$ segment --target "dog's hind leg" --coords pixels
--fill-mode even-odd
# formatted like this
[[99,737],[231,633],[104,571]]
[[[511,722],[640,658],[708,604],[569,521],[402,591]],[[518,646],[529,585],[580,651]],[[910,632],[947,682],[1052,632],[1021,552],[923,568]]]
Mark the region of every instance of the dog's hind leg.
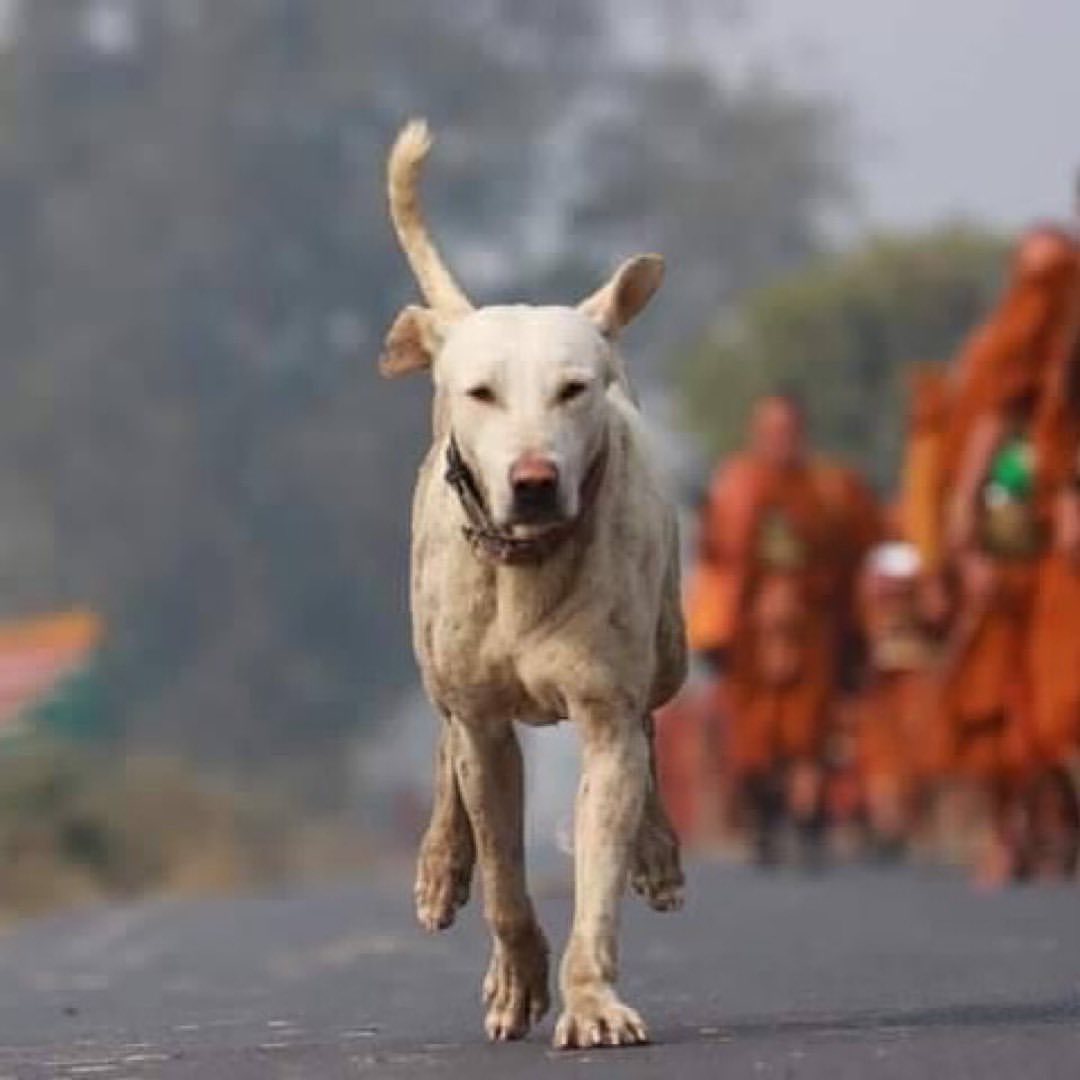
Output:
[[493,954],[483,986],[483,998],[488,1010],[484,1026],[490,1039],[498,1041],[522,1038],[549,1008],[548,975],[548,947],[526,890],[523,827],[523,773],[521,751],[511,722],[465,724],[455,719],[453,723],[453,748],[459,788],[474,831],[480,864],[486,917],[493,936]]
[[475,844],[471,825],[458,788],[451,745],[452,735],[449,718],[444,718],[441,723],[436,763],[432,816],[420,848],[414,893],[418,920],[427,931],[443,930],[453,923],[457,910],[468,902],[475,857]]
[[684,879],[680,858],[679,841],[664,807],[659,790],[656,756],[654,719],[651,714],[645,714],[644,725],[649,744],[649,784],[640,826],[635,839],[631,862],[630,881],[632,888],[655,910],[663,912],[677,910],[682,907]]

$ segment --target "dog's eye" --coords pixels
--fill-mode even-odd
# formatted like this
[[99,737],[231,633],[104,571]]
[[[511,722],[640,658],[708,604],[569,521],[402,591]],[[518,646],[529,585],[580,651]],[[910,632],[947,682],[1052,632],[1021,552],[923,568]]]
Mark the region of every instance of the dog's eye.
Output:
[[587,383],[577,380],[566,382],[559,390],[557,396],[557,400],[561,403],[565,404],[579,397],[587,390]]
[[483,404],[495,404],[495,394],[491,387],[484,384],[480,384],[467,390],[467,395],[473,400]]

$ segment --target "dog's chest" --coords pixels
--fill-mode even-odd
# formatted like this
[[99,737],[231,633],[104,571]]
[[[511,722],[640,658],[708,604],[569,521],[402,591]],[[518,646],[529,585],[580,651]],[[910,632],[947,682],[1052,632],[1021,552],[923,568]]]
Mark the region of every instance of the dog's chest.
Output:
[[565,715],[565,707],[557,688],[558,680],[543,659],[551,645],[537,611],[512,590],[496,588],[494,575],[471,572],[429,578],[421,571],[420,586],[426,601],[417,606],[419,658],[429,683],[446,709],[461,715],[466,713],[502,716],[535,723],[552,723]]

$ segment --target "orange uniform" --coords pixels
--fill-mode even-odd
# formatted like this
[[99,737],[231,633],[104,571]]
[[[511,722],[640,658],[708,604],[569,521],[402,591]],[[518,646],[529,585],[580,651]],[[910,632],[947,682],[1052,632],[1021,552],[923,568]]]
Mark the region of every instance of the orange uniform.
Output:
[[1067,491],[1072,500],[1080,499],[1077,480],[1080,475],[1080,237],[1061,235],[1047,254],[1046,290],[1054,292],[1056,323],[1037,359],[1032,381],[1039,389],[1034,418],[1037,508],[1048,536],[1047,549],[1038,566],[1027,653],[1031,684],[1030,731],[1035,753],[1040,761],[1060,764],[1080,747],[1080,560],[1077,552],[1063,552],[1060,543],[1061,494]]
[[935,642],[921,608],[922,562],[914,545],[896,542],[882,545],[873,552],[860,578],[859,611],[868,649],[868,665],[855,708],[856,763],[870,825],[881,839],[902,840],[915,820],[917,797],[933,774],[938,756],[936,681],[932,671],[936,658]]
[[1077,388],[1069,386],[1076,374],[1073,362],[1080,322],[1080,240],[1065,230],[1047,226],[1033,230],[1022,239],[1015,254],[1011,280],[996,310],[970,339],[959,359],[959,391],[951,440],[956,453],[980,413],[1003,413],[1018,404],[1028,405],[1037,459],[1037,498],[1044,515],[1050,511],[1047,502],[1058,486],[1067,481],[1075,466],[1078,414],[1070,402]]
[[[1080,574],[1051,548],[1056,502],[1061,490],[1076,475],[1078,442],[1077,335],[1080,328],[1080,243],[1065,230],[1045,226],[1029,233],[1018,246],[1010,282],[995,312],[973,336],[961,355],[947,446],[950,459],[960,462],[978,437],[979,423],[996,424],[998,441],[1011,429],[1022,431],[1032,447],[1033,480],[1026,510],[1003,525],[1016,540],[1017,550],[1002,549],[998,540],[1001,509],[988,497],[979,509],[976,542],[958,555],[956,566],[961,586],[960,607],[953,634],[944,701],[952,735],[952,765],[962,773],[987,780],[1016,779],[1040,759],[1058,759],[1077,743],[1080,690]],[[951,479],[962,482],[962,466]]]
[[747,454],[733,459],[716,471],[702,520],[700,561],[691,595],[689,622],[692,648],[725,653],[724,697],[730,721],[725,760],[739,776],[765,772],[780,762],[819,760],[823,753],[835,696],[854,586],[854,569],[877,530],[874,499],[850,470],[819,462],[780,468]]
[[903,842],[915,823],[919,798],[942,764],[943,752],[937,677],[938,645],[935,632],[945,616],[939,586],[944,554],[941,518],[944,474],[943,445],[949,418],[950,384],[943,365],[919,364],[910,381],[909,421],[894,530],[897,539],[874,550],[863,568],[859,583],[858,613],[867,647],[867,665],[855,708],[855,758],[867,820],[879,841]]
[[705,768],[708,757],[708,741],[711,717],[712,697],[697,686],[690,686],[655,713],[655,748],[658,785],[664,807],[681,842],[686,846],[700,842],[705,822]]
[[951,401],[953,394],[948,372],[945,365],[923,363],[916,365],[909,382],[910,400],[908,426],[901,476],[899,504],[899,533],[917,549],[923,574],[932,575],[940,570],[945,556],[942,529],[942,515]]

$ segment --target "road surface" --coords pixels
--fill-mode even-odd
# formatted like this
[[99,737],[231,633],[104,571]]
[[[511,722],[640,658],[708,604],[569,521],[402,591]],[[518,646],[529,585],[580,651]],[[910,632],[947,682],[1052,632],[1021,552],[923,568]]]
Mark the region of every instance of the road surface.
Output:
[[[428,938],[412,925],[407,881],[393,879],[270,898],[192,902],[156,902],[41,920],[0,939],[0,1078],[267,1080],[375,1077],[531,1078],[536,1077],[739,1077],[792,1080],[890,1078],[1008,1080],[1080,1077],[1080,892],[1070,888],[1018,890],[995,896],[976,895],[962,881],[919,871],[849,869],[810,880],[786,872],[766,877],[738,867],[703,866],[692,870],[687,910],[665,917],[628,902],[623,951],[625,995],[651,1022],[653,1046],[556,1054],[550,1047],[552,1016],[523,1043],[488,1047],[482,1037],[478,990],[487,955],[481,924],[473,906],[447,934]],[[560,881],[538,890],[540,915],[554,943],[561,944],[568,921],[568,896]]]

